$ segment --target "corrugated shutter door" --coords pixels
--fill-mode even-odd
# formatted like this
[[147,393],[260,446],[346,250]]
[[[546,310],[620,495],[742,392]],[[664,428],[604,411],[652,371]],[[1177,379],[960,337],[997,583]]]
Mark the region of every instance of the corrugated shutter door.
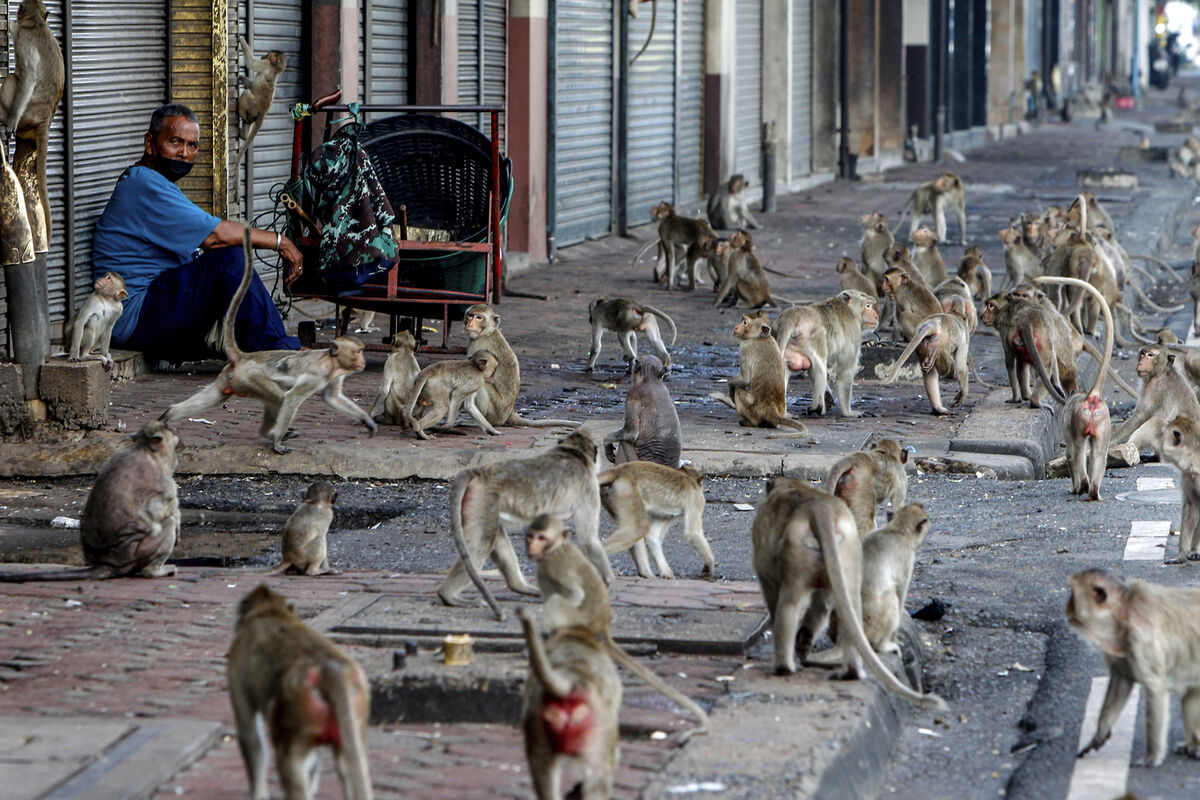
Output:
[[[464,105],[493,104],[506,105],[507,6],[506,0],[458,0],[458,87],[457,102]],[[490,137],[490,114],[464,114],[461,119]],[[499,119],[500,150],[505,151],[505,115]]]
[[735,150],[734,155],[734,172],[744,174],[754,187],[761,184],[762,65],[762,0],[738,0],[736,12],[736,36],[737,54],[734,67]]
[[613,140],[612,135],[613,92],[613,0],[557,0],[556,61],[555,188],[555,243],[560,246],[610,232],[612,219]]
[[677,57],[680,105],[676,143],[676,203],[684,207],[701,199],[703,195],[702,172],[704,74],[704,0],[678,0],[677,25],[680,31],[680,45]]
[[[167,51],[166,0],[74,0],[71,4],[72,23],[74,164],[74,216],[77,224],[75,261],[77,293],[90,294],[92,230],[121,173],[142,155],[144,137],[152,111],[165,102],[167,93]],[[63,281],[61,272],[49,280],[52,316],[61,313]],[[60,195],[64,179],[49,177],[51,200]],[[53,242],[51,256],[61,264],[62,246]],[[210,132],[201,131],[201,147],[212,145]],[[55,211],[55,231],[63,231],[63,218]]]
[[791,178],[797,178],[811,174],[812,117],[811,110],[812,98],[812,0],[795,0],[793,11],[792,47],[793,51],[791,150]]
[[[272,207],[271,193],[290,177],[293,127],[289,110],[292,105],[303,100],[302,31],[302,4],[291,0],[253,0],[252,44],[256,56],[261,56],[271,49],[281,50],[286,55],[287,67],[279,78],[273,103],[253,143],[247,159],[252,159],[253,190],[246,199],[254,216]],[[234,129],[231,133],[230,158],[235,158],[240,143]],[[244,34],[248,27],[244,21],[239,27]],[[236,111],[236,92],[232,97]],[[243,6],[242,20],[247,19]],[[244,63],[238,67],[244,74]],[[236,125],[236,112],[232,118]]]
[[409,78],[408,57],[408,4],[399,1],[383,2],[364,0],[363,15],[365,29],[363,38],[367,68],[363,99],[366,103],[403,105],[409,102],[408,82]]
[[[674,202],[675,168],[675,70],[674,3],[660,2],[655,32],[647,48],[629,70],[629,97],[625,115],[628,128],[626,210],[628,224],[635,225],[650,221],[649,213],[652,206],[663,200]],[[651,15],[647,9],[636,18],[630,18],[628,38],[630,58],[643,46],[650,31]]]

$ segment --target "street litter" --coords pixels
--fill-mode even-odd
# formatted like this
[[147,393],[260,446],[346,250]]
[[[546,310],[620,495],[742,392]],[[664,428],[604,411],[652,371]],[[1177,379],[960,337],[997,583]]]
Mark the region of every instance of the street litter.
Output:
[[677,794],[703,792],[722,792],[726,790],[726,785],[718,782],[701,782],[697,783],[684,784],[668,787],[667,792],[673,794]]
[[57,516],[52,519],[50,524],[52,528],[67,529],[76,529],[80,528],[80,520],[64,516]]

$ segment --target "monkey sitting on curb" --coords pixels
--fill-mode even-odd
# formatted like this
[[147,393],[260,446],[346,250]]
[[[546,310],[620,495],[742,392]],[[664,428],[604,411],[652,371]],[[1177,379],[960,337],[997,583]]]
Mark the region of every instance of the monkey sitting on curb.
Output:
[[634,362],[634,381],[628,392],[625,405],[625,421],[622,428],[607,435],[603,441],[606,458],[610,463],[619,464],[637,460],[650,461],[673,468],[679,464],[682,449],[680,423],[674,404],[664,383],[666,368],[654,356],[645,356]]
[[[404,425],[404,409],[407,405],[412,388],[421,369],[414,355],[417,344],[413,334],[408,331],[400,331],[392,337],[392,351],[384,365],[382,384],[368,412],[377,423]],[[374,411],[382,402],[384,409],[382,414],[374,416]]]
[[739,415],[739,424],[746,427],[764,427],[773,428],[784,426],[794,429],[798,435],[807,435],[808,431],[804,424],[789,417],[786,410],[787,369],[780,349],[772,335],[770,318],[766,312],[758,311],[744,315],[732,333],[741,340],[739,374],[729,381],[729,399],[713,391],[709,396],[735,410]]
[[336,502],[338,494],[331,484],[325,481],[316,481],[308,487],[299,505],[290,516],[283,530],[281,547],[282,563],[265,574],[285,574],[292,571],[309,576],[341,573],[330,568],[327,556],[327,533],[333,518],[333,506]]
[[[128,295],[124,279],[117,272],[108,271],[94,282],[94,290],[64,330],[64,338],[70,341],[68,356],[70,361],[100,360],[106,372],[112,369],[113,363],[109,350],[113,327],[124,312],[122,302]],[[90,354],[97,346],[101,349],[98,357]]]

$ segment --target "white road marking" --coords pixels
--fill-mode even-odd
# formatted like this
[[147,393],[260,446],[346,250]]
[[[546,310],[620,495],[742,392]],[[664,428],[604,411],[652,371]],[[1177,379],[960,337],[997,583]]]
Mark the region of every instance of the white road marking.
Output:
[[[1135,685],[1128,701],[1114,724],[1111,737],[1100,749],[1076,760],[1066,800],[1094,800],[1098,798],[1117,796],[1125,792],[1130,765],[1132,746],[1140,696],[1140,686]],[[1091,740],[1094,735],[1108,681],[1107,675],[1093,678],[1090,692],[1086,703],[1078,750],[1082,750]]]
[[1165,489],[1175,489],[1176,485],[1174,477],[1140,477],[1136,479],[1136,490],[1140,492],[1153,491]]
[[1166,541],[1170,531],[1170,521],[1132,521],[1131,527],[1124,554],[1124,560],[1138,560],[1159,561],[1163,560]]

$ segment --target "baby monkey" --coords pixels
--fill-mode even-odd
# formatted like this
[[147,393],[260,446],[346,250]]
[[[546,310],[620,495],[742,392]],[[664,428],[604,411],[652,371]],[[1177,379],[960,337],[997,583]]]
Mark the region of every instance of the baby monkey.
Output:
[[[446,361],[429,365],[422,370],[411,391],[404,415],[405,424],[421,439],[429,439],[424,430],[445,418],[442,428],[452,428],[462,406],[468,413],[483,430],[492,435],[499,435],[499,431],[492,426],[477,407],[475,394],[493,382],[498,361],[490,351],[480,349],[465,360]],[[418,403],[427,407],[423,415],[414,420],[413,411]]]
[[382,384],[367,414],[372,416],[376,408],[382,403],[384,410],[382,414],[373,417],[376,422],[398,425],[404,424],[404,409],[407,405],[412,388],[421,369],[414,355],[417,344],[411,332],[401,331],[392,337],[392,351],[384,365]]
[[[123,312],[122,301],[128,297],[125,280],[116,272],[108,271],[94,282],[94,290],[64,331],[64,337],[70,341],[69,360],[75,362],[100,359],[106,372],[112,369],[113,363],[109,350],[113,327]],[[95,357],[91,353],[98,345],[101,354]]]
[[339,573],[328,566],[326,536],[333,517],[333,507],[339,493],[327,481],[317,481],[310,485],[303,496],[301,503],[292,514],[285,525],[282,538],[282,563],[266,574],[278,574],[293,571],[310,576]]

